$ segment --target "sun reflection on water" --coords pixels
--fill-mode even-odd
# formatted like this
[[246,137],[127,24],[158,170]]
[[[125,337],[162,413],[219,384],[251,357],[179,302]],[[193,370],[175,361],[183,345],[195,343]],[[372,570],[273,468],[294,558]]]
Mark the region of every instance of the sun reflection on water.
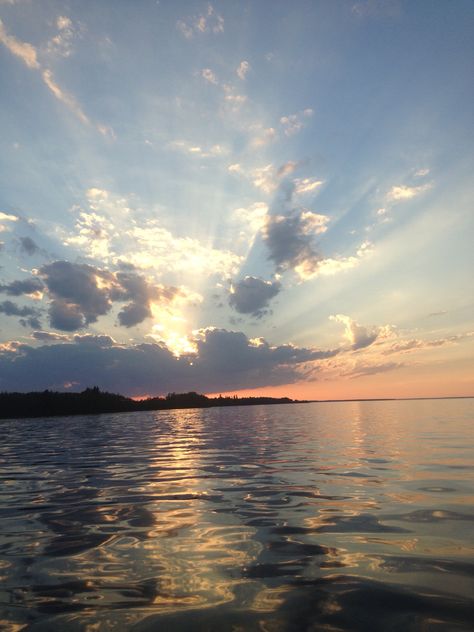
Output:
[[[350,630],[355,616],[366,629],[381,628],[404,612],[410,618],[410,604],[416,603],[418,622],[438,617],[439,621],[465,621],[474,573],[474,548],[470,540],[473,494],[466,478],[469,454],[466,441],[446,440],[447,430],[422,414],[427,406],[419,406],[417,415],[398,402],[385,407],[372,403],[172,411],[58,420],[7,422],[2,447],[3,540],[0,546],[0,575],[3,584],[2,617],[14,629],[32,623],[40,630],[130,630],[145,632],[157,629],[245,630],[328,629]],[[362,605],[377,596],[385,602],[387,610],[367,612]],[[470,432],[465,416],[459,418],[457,432]],[[457,599],[445,594],[447,576]],[[425,439],[431,447],[420,452],[418,444]]]

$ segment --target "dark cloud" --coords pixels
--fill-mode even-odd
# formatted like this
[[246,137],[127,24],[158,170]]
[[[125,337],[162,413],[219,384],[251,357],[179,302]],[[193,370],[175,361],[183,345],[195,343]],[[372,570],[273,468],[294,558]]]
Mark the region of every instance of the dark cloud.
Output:
[[97,321],[98,317],[107,314],[112,308],[114,302],[128,302],[118,313],[119,324],[126,327],[136,326],[151,316],[151,301],[169,302],[178,292],[177,288],[154,285],[132,268],[114,273],[86,264],[73,263],[66,261],[57,261],[41,267],[40,272],[51,300],[49,311],[51,327],[66,331],[75,331]]
[[275,265],[277,270],[282,271],[302,265],[314,268],[322,258],[315,246],[315,215],[303,209],[295,209],[284,215],[270,215],[263,231],[263,239],[269,250],[269,258]]
[[17,280],[12,282],[8,284],[0,284],[0,291],[12,296],[18,296],[28,294],[32,294],[43,290],[44,286],[41,280],[37,277],[33,277],[25,280]]
[[89,334],[77,334],[72,338],[76,344],[86,345],[90,345],[102,347],[109,347],[113,345],[115,341],[110,336],[103,334],[99,335]]
[[73,331],[91,323],[96,322],[98,317],[105,314],[111,309],[112,305],[108,294],[107,283],[113,279],[111,274],[89,265],[73,263],[66,261],[57,261],[41,267],[40,272],[52,300],[50,307],[50,322],[53,327],[68,331]]
[[196,341],[198,353],[176,358],[165,345],[148,343],[131,346],[116,345],[108,336],[77,336],[73,343],[51,344],[35,347],[24,345],[0,354],[0,390],[42,390],[48,388],[61,388],[66,383],[76,383],[79,390],[95,383],[102,388],[132,395],[165,393],[169,391],[198,390],[204,392],[245,388],[290,383],[300,379],[299,371],[309,362],[335,355],[339,350],[319,351],[286,345],[273,347],[263,340],[254,345],[243,333],[214,329],[209,329],[201,332]]
[[277,281],[269,282],[259,278],[251,276],[247,276],[235,284],[232,291],[229,296],[229,304],[238,312],[242,314],[250,314],[257,317],[261,317],[266,313],[266,309],[271,299],[279,293],[281,289],[281,284]]
[[345,329],[345,336],[350,343],[353,350],[357,350],[365,348],[375,342],[381,333],[382,329],[379,327],[373,327],[369,328],[361,325],[348,316],[341,314],[330,317],[331,319],[344,325]]
[[8,316],[19,316],[23,317],[34,316],[39,316],[39,310],[25,306],[21,307],[11,301],[7,300],[0,303],[0,312]]
[[140,275],[135,272],[117,272],[116,278],[119,285],[114,290],[111,297],[115,300],[129,301],[129,303],[122,308],[118,315],[120,325],[127,327],[135,326],[152,316],[151,305],[151,300],[162,301],[170,301],[178,291],[177,288],[167,288],[150,284],[143,275]]
[[38,328],[42,326],[39,319],[40,312],[38,309],[25,306],[21,307],[11,301],[7,300],[0,303],[0,312],[7,316],[20,316],[19,323],[24,327]]
[[65,331],[75,331],[84,327],[87,323],[84,315],[77,304],[72,303],[62,300],[54,300],[50,303],[49,312],[48,310],[50,324],[53,328]]
[[39,251],[39,248],[32,238],[28,237],[19,237],[20,245],[20,250],[30,256],[34,255],[35,253]]
[[353,331],[353,337],[354,341],[352,347],[353,350],[356,350],[368,347],[376,340],[379,334],[379,329],[374,329],[370,330],[365,327],[361,326],[357,324],[354,324]]
[[36,329],[41,327],[41,322],[39,318],[35,317],[31,317],[27,318],[21,318],[20,317],[19,322],[24,328],[28,327],[32,329]]
[[131,327],[143,322],[147,318],[152,316],[149,303],[145,303],[141,304],[136,302],[132,302],[127,305],[119,312],[118,317],[120,325],[127,327]]
[[46,342],[50,341],[69,340],[69,336],[63,334],[59,334],[54,332],[40,331],[35,331],[32,333],[32,337],[37,340]]

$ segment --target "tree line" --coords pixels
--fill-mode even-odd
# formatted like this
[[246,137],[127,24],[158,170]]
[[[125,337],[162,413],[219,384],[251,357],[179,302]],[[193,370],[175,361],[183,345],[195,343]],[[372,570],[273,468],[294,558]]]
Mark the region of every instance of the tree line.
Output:
[[160,410],[194,408],[206,408],[222,406],[239,406],[263,404],[278,404],[297,403],[289,398],[220,396],[211,398],[193,391],[185,393],[170,393],[164,397],[154,397],[141,400],[134,400],[123,395],[101,391],[99,387],[95,386],[80,392],[59,392],[48,390],[37,392],[22,393],[18,392],[0,392],[0,419],[15,418],[61,416]]

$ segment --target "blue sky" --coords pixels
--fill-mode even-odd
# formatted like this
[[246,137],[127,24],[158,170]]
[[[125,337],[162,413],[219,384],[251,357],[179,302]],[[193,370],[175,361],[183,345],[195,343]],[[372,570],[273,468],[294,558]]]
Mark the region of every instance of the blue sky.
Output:
[[358,2],[123,2],[79,3],[3,0],[0,4],[0,66],[2,71],[0,202],[0,389],[79,389],[94,384],[136,395],[193,389],[209,392],[248,390],[308,397],[350,397],[472,394],[473,357],[472,66],[474,10],[472,2],[406,2],[369,0]]

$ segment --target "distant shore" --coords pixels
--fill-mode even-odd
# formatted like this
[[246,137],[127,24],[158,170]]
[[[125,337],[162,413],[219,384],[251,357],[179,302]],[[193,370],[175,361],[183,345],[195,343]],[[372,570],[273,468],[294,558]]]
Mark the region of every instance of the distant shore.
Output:
[[170,393],[165,397],[155,397],[137,401],[119,394],[104,392],[97,387],[92,387],[78,393],[49,391],[21,393],[17,392],[6,392],[0,393],[0,419],[12,419],[81,415],[179,409],[281,404],[306,403],[301,400],[294,400],[287,397],[280,398],[266,397],[224,397],[220,396],[211,398],[197,392],[179,393]]

